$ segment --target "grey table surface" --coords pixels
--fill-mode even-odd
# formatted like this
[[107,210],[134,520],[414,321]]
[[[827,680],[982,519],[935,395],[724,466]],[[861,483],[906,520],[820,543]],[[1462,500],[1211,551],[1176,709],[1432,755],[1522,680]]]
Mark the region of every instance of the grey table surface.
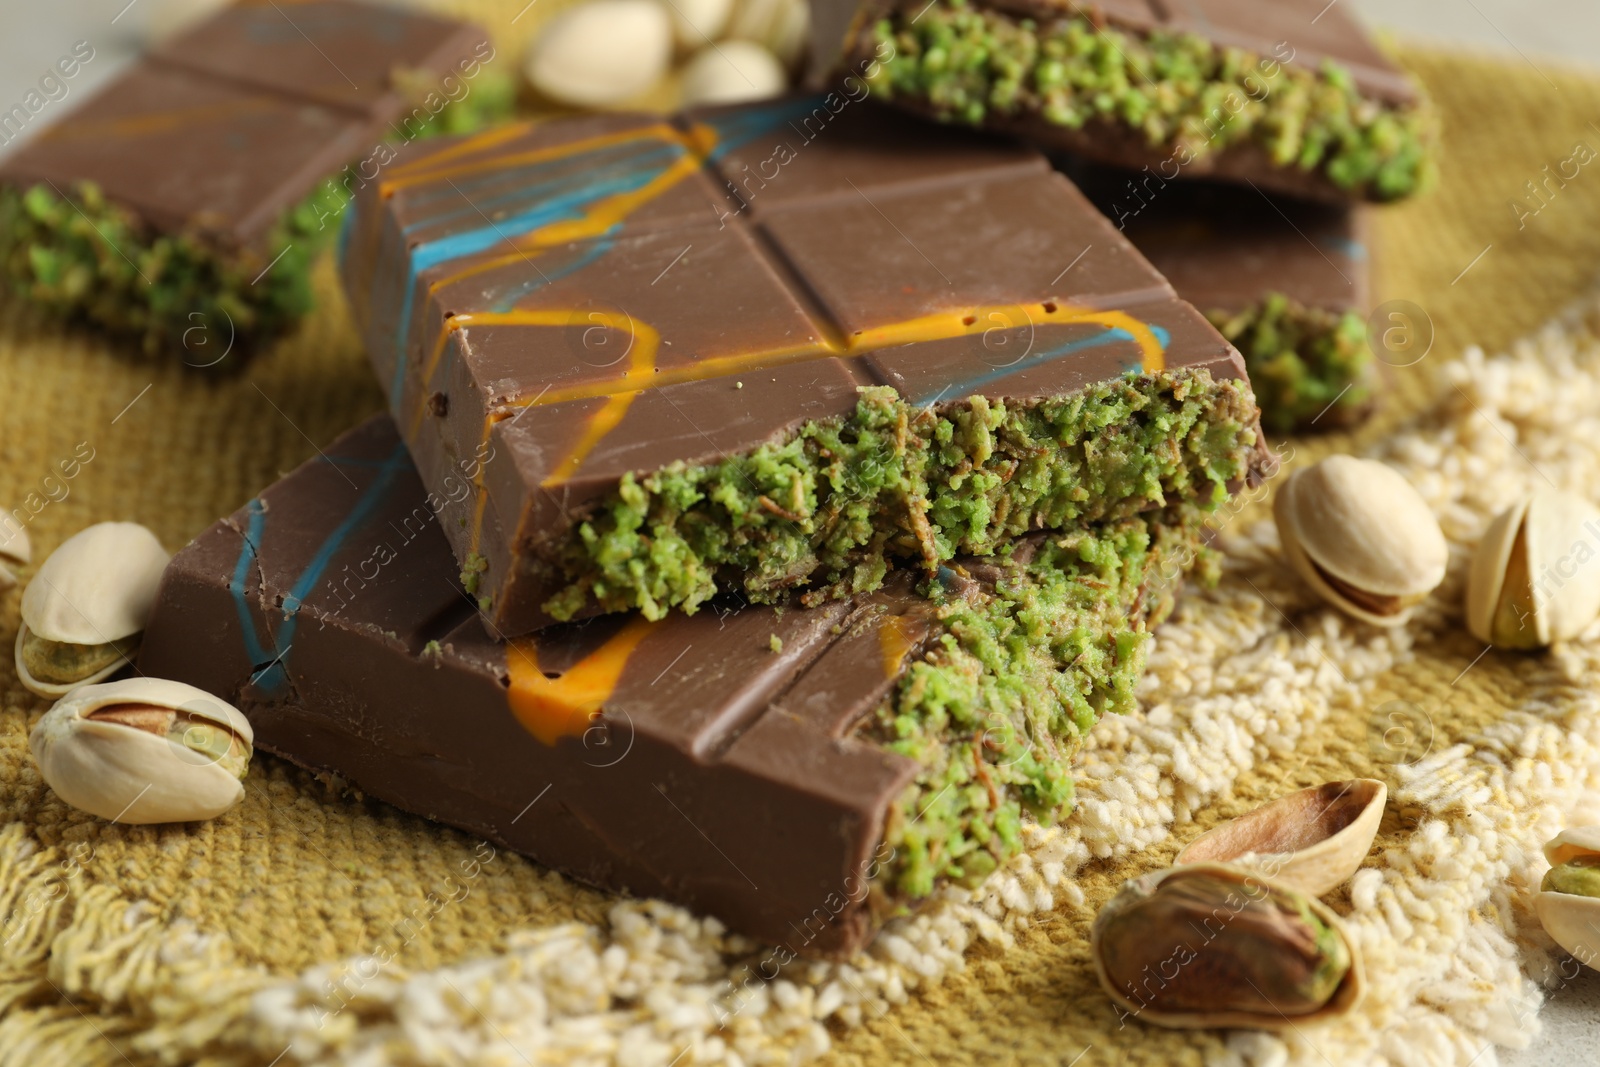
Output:
[[[0,0],[0,113],[21,100],[59,56],[66,55],[77,41],[88,41],[95,56],[69,84],[67,97],[48,105],[62,108],[75,96],[81,96],[137,54],[148,36],[189,12],[214,5],[215,0],[85,0],[40,4],[34,0]],[[1406,39],[1515,55],[1538,68],[1549,63],[1600,66],[1600,0],[1331,0],[1346,4],[1368,23]],[[1573,1067],[1600,1062],[1600,972],[1585,970],[1556,988],[1538,1018],[1539,1032],[1527,1049],[1513,1051],[1490,1046],[1480,1052],[1472,1067]],[[51,116],[41,110],[38,120],[0,154],[19,144]]]

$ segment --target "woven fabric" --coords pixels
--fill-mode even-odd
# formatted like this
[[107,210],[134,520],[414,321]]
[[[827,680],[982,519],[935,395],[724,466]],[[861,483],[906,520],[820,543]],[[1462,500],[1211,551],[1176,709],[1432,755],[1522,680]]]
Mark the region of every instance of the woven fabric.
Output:
[[[1102,722],[1081,761],[1078,812],[1059,829],[1031,831],[1029,850],[977,892],[950,892],[848,964],[796,964],[765,981],[761,948],[672,907],[617,899],[265,757],[256,758],[241,806],[209,824],[117,827],[68,809],[41,783],[27,750],[27,730],[47,708],[0,669],[0,1065],[580,1063],[1015,1062],[1239,1063],[1468,1063],[1489,1044],[1525,1045],[1556,958],[1528,908],[1544,864],[1537,846],[1569,821],[1600,821],[1600,639],[1583,640],[1544,657],[1487,653],[1459,625],[1466,554],[1493,512],[1539,478],[1591,493],[1600,480],[1600,315],[1554,317],[1588,292],[1600,257],[1600,179],[1585,171],[1535,202],[1525,185],[1599,137],[1600,81],[1547,69],[1406,50],[1402,55],[1440,102],[1447,135],[1439,191],[1376,218],[1377,297],[1424,308],[1435,337],[1421,363],[1393,370],[1388,411],[1358,436],[1295,441],[1288,468],[1335,449],[1369,452],[1407,472],[1440,514],[1453,548],[1450,579],[1408,629],[1379,633],[1324,609],[1282,564],[1262,494],[1222,524],[1231,561],[1217,590],[1191,596],[1159,636],[1139,713]],[[11,305],[0,306],[0,505],[25,509],[37,559],[89,522],[136,518],[175,548],[382,404],[326,262],[318,273],[319,309],[303,327],[231,377],[136,357]],[[1393,798],[1367,867],[1331,899],[1365,952],[1371,995],[1351,1017],[1284,1037],[1218,1032],[1170,1033],[1119,1019],[1092,978],[1086,934],[1097,909],[1126,877],[1162,866],[1197,832],[1292,789],[1353,775],[1386,778]],[[444,5],[490,23],[508,63],[546,11],[487,1]],[[18,597],[0,596],[0,642],[14,640]],[[190,338],[196,363],[227,340],[217,328]]]

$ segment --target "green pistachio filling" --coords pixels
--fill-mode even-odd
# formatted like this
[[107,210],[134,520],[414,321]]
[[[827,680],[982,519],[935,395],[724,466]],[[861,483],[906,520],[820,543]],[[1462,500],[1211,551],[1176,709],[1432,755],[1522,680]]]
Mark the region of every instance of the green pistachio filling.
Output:
[[1289,433],[1299,429],[1339,429],[1360,421],[1373,407],[1376,363],[1367,343],[1365,321],[1354,312],[1337,312],[1305,306],[1275,292],[1260,303],[1234,314],[1218,311],[1207,313],[1212,323],[1243,355],[1261,408],[1263,426],[1276,433]]
[[940,563],[961,555],[991,556],[1023,533],[1117,520],[1180,501],[1212,509],[1226,497],[1228,484],[1246,476],[1257,447],[1255,400],[1247,384],[1214,378],[1202,369],[1119,378],[1063,396],[1009,404],[976,396],[935,408],[910,405],[889,387],[865,388],[851,416],[807,423],[781,440],[705,465],[674,464],[637,478],[629,476],[565,537],[523,558],[537,580],[564,588],[543,606],[555,619],[569,618],[592,602],[607,611],[637,610],[656,620],[675,607],[691,613],[723,587],[737,589],[754,602],[778,602],[802,587],[806,604],[876,589],[894,561],[919,563],[930,575]]
[[[156,233],[134,212],[108,199],[95,184],[84,182],[59,194],[47,184],[21,188],[0,185],[0,281],[28,302],[60,316],[79,319],[117,335],[137,339],[145,354],[178,351],[187,362],[204,365],[220,358],[232,345],[282,332],[310,310],[313,301],[310,272],[317,255],[337,231],[343,195],[330,200],[329,190],[321,186],[302,202],[285,211],[265,237],[249,248],[226,247],[202,232]],[[473,91],[410,129],[409,137],[464,132],[506,115],[511,111],[514,86],[508,77],[493,78],[484,70]]]
[[227,250],[197,233],[155,234],[129,210],[107,200],[94,183],[81,183],[65,198],[42,184],[25,189],[0,186],[0,276],[28,302],[63,316],[80,318],[113,333],[138,339],[147,354],[181,347],[190,363],[219,358],[234,337],[260,336],[279,331],[307,312],[312,302],[309,271],[316,254],[332,234],[332,228],[320,226],[314,198],[286,212],[260,247],[274,252]]
[[1072,760],[1101,714],[1130,710],[1146,656],[1150,630],[1167,616],[1184,575],[1197,570],[1203,580],[1214,580],[1216,559],[1201,541],[1203,512],[1180,505],[1157,514],[1103,523],[1045,542],[1027,562],[1002,564],[1003,577],[990,591],[966,598],[942,594],[936,582],[928,591],[937,602],[942,631],[931,649],[903,674],[892,697],[858,729],[858,736],[911,758],[923,767],[890,814],[884,838],[891,851],[873,883],[875,908],[894,912],[929,894],[938,881],[974,885],[1020,850],[1023,814],[1048,825],[1073,809]]
[[1262,149],[1275,165],[1319,172],[1341,190],[1380,201],[1412,195],[1431,180],[1434,119],[1427,107],[1393,107],[1363,96],[1346,71],[1331,62],[1316,72],[1232,48],[1221,48],[1193,34],[1156,31],[1144,36],[1094,24],[1085,14],[1070,13],[1043,23],[969,5],[965,0],[934,0],[928,9],[898,11],[875,24],[869,44],[883,60],[869,79],[872,90],[886,97],[908,97],[944,120],[980,125],[990,116],[1033,117],[1074,130],[1096,120],[1123,124],[1155,149],[1171,149],[1176,166],[1246,142]]

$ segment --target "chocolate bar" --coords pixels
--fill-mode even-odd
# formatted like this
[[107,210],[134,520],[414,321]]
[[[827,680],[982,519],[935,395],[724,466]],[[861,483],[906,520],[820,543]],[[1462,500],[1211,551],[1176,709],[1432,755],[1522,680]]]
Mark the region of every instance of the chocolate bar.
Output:
[[58,122],[0,162],[0,275],[28,301],[140,340],[147,351],[182,345],[190,362],[220,358],[225,347],[262,338],[287,327],[310,307],[309,263],[334,232],[344,203],[420,135],[461,130],[509,108],[509,81],[484,68],[495,53],[484,32],[466,23],[348,0],[312,0],[297,4],[248,3],[231,6],[134,63]]
[[466,579],[494,626],[513,635],[599,611],[693,609],[725,590],[766,603],[799,594],[809,603],[871,590],[899,562],[931,572],[956,555],[987,555],[1032,530],[1066,528],[1187,501],[1210,506],[1267,462],[1243,365],[1235,351],[1038,152],[843,98],[818,97],[660,117],[614,115],[507,127],[431,147],[362,192],[341,261],[345,285],[399,427],[439,505]]
[[820,0],[813,4],[811,85],[818,88],[869,85],[875,97],[943,120],[1018,134],[1051,149],[1075,152],[1098,162],[1146,171],[1162,180],[1211,176],[1315,198],[1393,200],[1413,194],[1433,181],[1436,118],[1407,76],[1376,48],[1344,8],[1318,0],[1062,0]]
[[1245,187],[1209,182],[1165,183],[1140,173],[1072,164],[1064,170],[1172,284],[1181,297],[1197,307],[1242,352],[1266,427],[1278,433],[1343,429],[1362,421],[1375,407],[1377,365],[1365,336],[1370,297],[1370,258],[1366,235],[1366,208],[1274,196]]
[[720,600],[694,616],[676,612],[659,622],[624,613],[548,628],[533,637],[497,641],[457,580],[457,566],[394,424],[384,415],[357,428],[182,549],[168,567],[141,647],[140,671],[198,686],[236,704],[252,721],[256,748],[343,779],[364,793],[510,848],[595,886],[680,902],[796,954],[840,955],[859,949],[885,917],[907,910],[943,883],[976,884],[1019,849],[1023,818],[1057,819],[1071,808],[1070,760],[1098,715],[1127,707],[1144,661],[1147,628],[1166,615],[1183,572],[1206,562],[1196,510],[1182,505],[1053,539],[1025,538],[1008,557],[945,567],[919,596],[903,575],[877,592],[809,608],[781,610]]

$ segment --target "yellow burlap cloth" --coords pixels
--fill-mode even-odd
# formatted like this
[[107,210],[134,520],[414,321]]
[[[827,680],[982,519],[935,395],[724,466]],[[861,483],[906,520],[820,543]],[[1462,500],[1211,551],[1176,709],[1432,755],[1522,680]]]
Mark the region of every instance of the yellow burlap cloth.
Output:
[[[1438,193],[1382,214],[1377,226],[1378,298],[1413,300],[1437,332],[1428,357],[1395,373],[1389,413],[1359,438],[1295,443],[1297,463],[1331,448],[1368,451],[1407,472],[1438,512],[1454,547],[1450,580],[1409,629],[1378,633],[1320,606],[1283,567],[1260,501],[1225,524],[1231,565],[1216,592],[1193,595],[1160,634],[1139,713],[1102,722],[1080,766],[1078,811],[1062,828],[1032,833],[1030,850],[976,893],[951,892],[847,965],[794,964],[773,982],[755,973],[756,949],[677,909],[599,894],[462,835],[340,791],[269,757],[256,759],[241,806],[211,823],[165,827],[115,826],[67,809],[38,779],[26,733],[48,705],[18,687],[7,656],[0,676],[0,1064],[392,1064],[704,1063],[1063,1062],[1104,1063],[1468,1063],[1490,1044],[1526,1044],[1555,955],[1528,908],[1544,864],[1537,846],[1569,821],[1600,819],[1600,638],[1537,657],[1487,653],[1459,627],[1465,553],[1494,511],[1543,478],[1593,495],[1600,480],[1600,316],[1539,328],[1588,289],[1600,265],[1600,176],[1583,170],[1522,224],[1509,204],[1582,143],[1600,145],[1600,81],[1552,70],[1413,52],[1404,55],[1441,104],[1448,135]],[[175,548],[382,403],[325,263],[318,313],[233,379],[137,359],[88,336],[0,306],[0,505],[31,508],[36,558],[94,520],[139,519]],[[1092,977],[1086,938],[1094,913],[1125,877],[1163,865],[1198,831],[1293,788],[1358,775],[1386,778],[1394,798],[1366,867],[1332,899],[1365,951],[1371,993],[1355,1015],[1281,1038],[1245,1033],[1170,1033],[1119,1020]],[[495,28],[508,63],[542,11],[511,23],[521,3],[463,5]],[[18,595],[0,597],[0,648],[15,638]],[[64,480],[58,465],[87,449],[93,455]]]

